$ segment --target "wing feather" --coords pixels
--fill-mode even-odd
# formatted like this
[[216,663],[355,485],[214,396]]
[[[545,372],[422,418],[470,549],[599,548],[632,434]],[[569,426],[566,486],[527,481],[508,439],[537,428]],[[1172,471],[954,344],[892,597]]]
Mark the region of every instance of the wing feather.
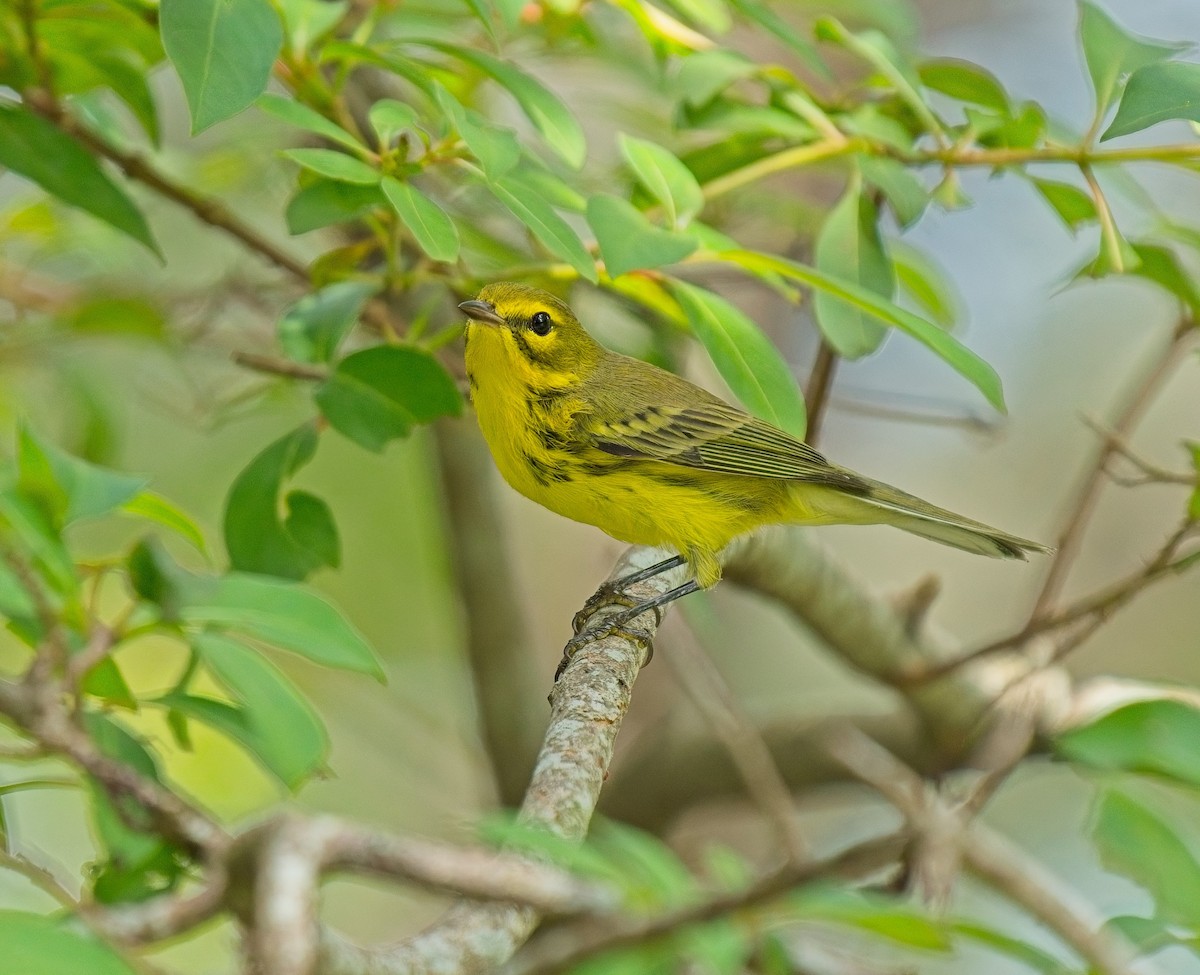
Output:
[[683,406],[647,406],[619,418],[605,421],[591,420],[588,432],[595,447],[612,455],[648,459],[709,471],[772,478],[802,480],[857,491],[868,489],[867,483],[854,474],[827,461],[821,454],[796,438],[719,400]]

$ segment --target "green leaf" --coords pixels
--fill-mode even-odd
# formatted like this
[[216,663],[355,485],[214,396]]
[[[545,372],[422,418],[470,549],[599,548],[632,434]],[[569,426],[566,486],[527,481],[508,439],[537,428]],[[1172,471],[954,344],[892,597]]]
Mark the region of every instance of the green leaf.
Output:
[[668,0],[669,5],[678,13],[689,21],[714,34],[725,34],[730,28],[732,23],[729,12],[722,0]]
[[1137,259],[1128,272],[1153,282],[1174,296],[1195,316],[1200,316],[1200,295],[1191,275],[1182,265],[1176,253],[1169,248],[1158,245],[1135,241],[1129,243]]
[[697,106],[705,104],[737,80],[756,74],[758,70],[756,63],[737,53],[722,48],[690,54],[681,60],[673,87],[688,105]]
[[898,286],[905,293],[939,325],[949,329],[955,321],[959,299],[952,284],[926,254],[901,240],[894,240],[889,243],[889,253]]
[[460,244],[457,229],[448,215],[435,203],[409,183],[399,181],[391,177],[384,177],[381,184],[384,194],[403,223],[426,254],[435,261],[451,263],[457,260]]
[[436,99],[443,112],[479,162],[488,178],[493,180],[501,178],[516,166],[521,156],[521,149],[515,134],[511,129],[495,125],[475,112],[466,108],[442,85],[436,85]]
[[1200,867],[1188,848],[1171,826],[1129,795],[1113,790],[1106,790],[1101,797],[1092,836],[1106,868],[1129,877],[1149,892],[1155,898],[1156,914],[1172,922],[1195,926],[1200,919]]
[[422,40],[420,43],[445,52],[478,69],[501,85],[515,98],[522,110],[548,144],[565,162],[576,168],[581,167],[587,152],[583,130],[564,102],[535,79],[512,64],[475,49],[433,40]]
[[18,455],[22,489],[35,494],[44,500],[57,495],[63,507],[53,512],[59,524],[68,525],[78,520],[107,514],[121,507],[140,492],[146,484],[147,479],[106,469],[70,455],[51,444],[38,441],[27,427],[21,426],[18,435]]
[[1023,105],[1017,115],[997,116],[968,107],[965,112],[972,129],[978,134],[978,140],[981,145],[992,148],[1008,148],[1031,149],[1036,147],[1046,133],[1048,125],[1044,110],[1037,104],[1031,102]]
[[1102,116],[1119,94],[1121,79],[1143,67],[1163,60],[1187,48],[1189,45],[1148,39],[1127,32],[1107,15],[1104,11],[1087,0],[1081,0],[1079,30],[1089,75],[1092,81],[1096,97],[1097,116]]
[[1146,918],[1128,915],[1109,918],[1103,927],[1114,932],[1138,949],[1139,955],[1148,956],[1169,947],[1179,946],[1188,947],[1194,954],[1200,947],[1200,937],[1195,930],[1181,930],[1161,918]]
[[110,948],[68,924],[38,915],[12,910],[1,910],[0,915],[0,944],[4,944],[5,966],[15,975],[61,975],[65,972],[86,973],[90,975],[135,975],[135,970]]
[[198,576],[178,571],[180,618],[186,624],[225,631],[233,631],[293,652],[321,665],[368,674],[382,679],[383,671],[370,645],[332,605],[314,591],[276,578],[235,572],[221,577]]
[[37,609],[30,594],[23,586],[18,578],[7,565],[0,561],[0,615],[8,620],[25,624],[33,628],[37,627]]
[[356,218],[368,210],[386,205],[386,200],[378,186],[340,182],[319,177],[300,189],[288,204],[285,215],[289,233],[296,235]]
[[1166,120],[1181,119],[1200,121],[1200,64],[1180,62],[1167,62],[1147,65],[1134,72],[1129,79],[1114,120],[1101,137],[1103,141],[1139,131]]
[[380,174],[375,168],[348,154],[335,150],[314,148],[285,149],[282,154],[302,167],[334,181],[362,185],[374,185],[380,181]]
[[389,146],[401,132],[414,126],[418,118],[416,110],[412,106],[394,99],[383,98],[373,103],[368,114],[369,121],[382,146]]
[[278,328],[279,341],[285,353],[291,358],[301,362],[324,363],[331,361],[341,343],[357,322],[364,306],[376,289],[373,285],[361,282],[346,281],[333,284],[307,295],[285,312]]
[[137,595],[158,607],[164,620],[174,622],[178,620],[182,596],[181,589],[186,580],[183,572],[171,558],[157,538],[149,537],[139,541],[130,552],[127,561],[129,579],[132,589]]
[[200,633],[192,636],[190,642],[207,668],[240,705],[235,709],[205,709],[204,699],[182,694],[172,694],[168,703],[189,716],[210,724],[241,743],[273,774],[290,789],[294,790],[326,762],[329,744],[323,722],[291,681],[260,652],[232,639],[213,633]]
[[668,223],[673,227],[687,224],[704,206],[704,194],[694,175],[674,154],[654,143],[622,134],[617,135],[622,155],[647,191],[662,205],[668,216]]
[[1200,787],[1200,753],[1196,752],[1195,743],[1200,740],[1200,711],[1180,701],[1168,700],[1149,700],[1126,705],[1101,717],[1094,722],[1058,737],[1054,744],[1056,752],[1069,760],[1095,768],[1157,774],[1196,787]]
[[68,205],[81,209],[141,243],[161,257],[161,253],[142,214],[128,197],[104,172],[90,153],[52,124],[20,107],[0,102],[0,165],[34,182],[47,192]]
[[64,327],[86,334],[108,334],[138,336],[153,339],[163,339],[165,331],[165,321],[162,309],[155,303],[140,297],[111,294],[93,294],[84,297],[78,304],[61,314],[60,321]]
[[206,554],[207,548],[203,535],[195,521],[186,512],[164,497],[152,491],[142,490],[120,507],[121,513],[155,522],[169,529],[187,541],[201,553]]
[[73,600],[78,595],[79,585],[74,562],[49,514],[41,504],[13,488],[0,487],[0,531],[15,539],[30,555],[35,563],[34,567],[54,590]]
[[600,820],[592,825],[588,841],[610,862],[615,864],[633,890],[641,905],[664,907],[680,906],[691,901],[697,892],[698,882],[675,852],[660,839],[641,830],[608,820]]
[[775,347],[754,322],[735,307],[711,292],[680,281],[672,281],[672,289],[687,316],[692,329],[705,347],[721,375],[738,398],[751,412],[802,439],[806,429],[806,413],[804,401],[791,371]]
[[263,92],[282,43],[282,28],[278,15],[267,0],[160,0],[159,24],[165,50],[180,77],[191,113],[193,135],[236,114],[252,104]]
[[1096,220],[1097,214],[1093,198],[1086,192],[1072,184],[1032,177],[1031,181],[1042,196],[1069,228],[1074,231],[1080,224]]
[[921,93],[921,80],[914,65],[905,57],[886,34],[876,29],[870,29],[855,33],[849,30],[834,17],[820,17],[813,27],[818,39],[838,43],[870,64],[894,87],[898,96],[905,101],[917,116],[926,130],[933,132],[941,131],[942,126]]
[[291,39],[292,47],[299,51],[304,51],[310,48],[313,42],[332,31],[345,15],[350,3],[345,0],[277,0],[286,28]]
[[854,282],[828,275],[814,268],[776,256],[750,251],[732,251],[720,254],[722,258],[758,274],[764,271],[772,271],[812,287],[870,313],[884,323],[905,332],[925,345],[976,386],[996,409],[1004,412],[1004,399],[1000,380],[994,369],[941,328],[901,308]]
[[391,440],[406,436],[415,425],[429,422],[442,415],[456,415],[461,411],[462,399],[451,377],[431,355],[414,347],[380,345],[356,353],[343,359],[329,379],[318,388],[315,397],[318,405],[333,427],[353,441],[373,451],[380,451]]
[[271,93],[265,93],[258,100],[258,106],[269,114],[290,124],[357,152],[361,152],[364,147],[351,133],[300,102]]
[[594,260],[576,233],[549,204],[536,194],[531,194],[522,182],[511,175],[488,183],[489,189],[534,235],[547,249],[570,264],[587,280],[593,283],[598,282],[598,275]]
[[790,47],[810,68],[824,80],[832,80],[832,74],[814,45],[803,32],[785,21],[771,10],[767,5],[753,0],[731,0],[731,4],[737,11],[763,28]]
[[[861,183],[855,179],[826,219],[816,239],[814,256],[817,269],[822,273],[857,283],[886,299],[890,298],[894,290],[894,274],[878,230],[878,214],[872,200],[861,190]],[[838,354],[851,359],[859,358],[877,349],[887,332],[870,311],[847,303],[833,295],[818,290],[814,303],[815,316],[823,334]]]
[[950,928],[957,936],[977,942],[1030,968],[1045,975],[1070,975],[1074,970],[1067,964],[1020,938],[1010,936],[978,922],[958,919],[950,922]]
[[81,685],[84,691],[113,705],[135,711],[139,705],[136,698],[115,661],[110,657],[105,657],[91,667],[86,673]]
[[654,268],[677,262],[696,250],[697,244],[693,238],[654,226],[640,212],[624,199],[603,193],[593,195],[588,201],[587,220],[596,236],[600,251],[609,275],[614,278],[634,270]]
[[926,87],[939,92],[957,100],[990,108],[1005,114],[1009,113],[1009,98],[1003,87],[993,74],[975,63],[959,59],[945,58],[926,61],[919,66],[918,72],[921,83]]
[[882,192],[890,204],[898,222],[903,229],[909,227],[921,217],[930,202],[930,193],[916,176],[903,163],[883,157],[858,156],[856,162],[865,182]]
[[[183,875],[185,863],[180,851],[156,834],[147,811],[128,796],[113,800],[95,781],[90,781],[92,816],[98,838],[107,856],[93,882],[93,896],[102,903],[142,900],[175,886]],[[141,776],[154,782],[161,781],[156,761],[141,739],[109,716],[94,712],[84,714],[84,726],[91,740],[103,754],[128,766]]]
[[302,579],[323,566],[336,567],[340,562],[337,531],[327,505],[307,492],[290,491],[279,504],[283,482],[311,460],[318,444],[315,424],[307,423],[271,444],[253,459],[234,481],[227,498],[223,524],[225,542],[232,568],[294,579]]
[[943,952],[951,950],[952,944],[941,924],[920,913],[906,902],[882,896],[830,887],[813,887],[798,893],[793,899],[798,917],[842,924],[870,933],[902,945],[926,950]]

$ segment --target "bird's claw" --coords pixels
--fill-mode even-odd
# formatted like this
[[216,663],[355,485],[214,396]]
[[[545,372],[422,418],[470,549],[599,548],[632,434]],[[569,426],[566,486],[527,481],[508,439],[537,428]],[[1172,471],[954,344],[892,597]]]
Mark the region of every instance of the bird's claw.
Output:
[[617,588],[611,583],[604,583],[588,599],[583,606],[573,617],[573,632],[578,636],[584,629],[591,617],[595,615],[600,609],[607,606],[618,605],[628,608],[632,608],[637,605],[639,601]]
[[614,622],[601,624],[594,628],[581,632],[577,632],[565,645],[562,658],[555,671],[554,682],[558,681],[577,652],[590,643],[616,634],[645,649],[646,655],[642,665],[643,667],[651,661],[654,652],[653,641],[645,632],[631,630],[624,627],[625,620],[618,617]]

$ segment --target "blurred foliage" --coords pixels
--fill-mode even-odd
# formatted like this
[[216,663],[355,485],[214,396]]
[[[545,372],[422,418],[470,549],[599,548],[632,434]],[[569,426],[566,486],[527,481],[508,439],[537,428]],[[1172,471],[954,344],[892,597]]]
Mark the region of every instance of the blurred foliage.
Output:
[[[791,369],[751,317],[698,281],[732,270],[799,304],[812,295],[812,319],[830,348],[847,359],[870,355],[895,332],[920,342],[1003,410],[1000,377],[953,333],[954,289],[903,235],[930,209],[967,206],[956,173],[972,165],[1018,175],[1072,232],[1097,233],[1097,255],[1080,274],[1139,274],[1175,298],[1186,317],[1200,306],[1190,263],[1200,232],[1152,212],[1153,233],[1131,240],[1119,229],[1099,178],[1135,185],[1127,164],[1152,160],[1195,169],[1200,144],[1098,146],[1173,118],[1200,121],[1200,65],[1177,59],[1184,45],[1134,36],[1091,2],[1080,2],[1080,40],[1096,99],[1093,116],[1077,128],[1052,122],[1038,103],[1017,101],[980,65],[917,53],[915,16],[907,4],[869,0],[770,5],[760,0],[429,0],[419,3],[304,0],[16,0],[0,9],[0,165],[9,171],[0,216],[0,298],[12,312],[0,335],[0,368],[37,357],[81,403],[80,453],[107,456],[108,422],[55,350],[100,334],[153,343],[184,357],[214,337],[186,326],[224,300],[255,304],[277,323],[270,355],[241,356],[244,366],[310,384],[309,418],[260,450],[228,488],[221,556],[184,511],[136,478],[69,455],[24,426],[0,451],[0,615],[27,655],[57,645],[68,660],[109,638],[76,687],[77,716],[99,749],[155,781],[170,748],[188,750],[196,722],[225,735],[293,791],[324,768],[328,739],[319,714],[271,658],[281,650],[326,666],[380,677],[376,655],[350,623],[303,580],[342,559],[333,504],[289,483],[334,433],[374,452],[464,405],[445,350],[458,334],[453,306],[489,281],[519,277],[563,293],[583,280],[661,335],[692,335],[747,408],[802,435],[806,409]],[[1196,813],[1198,711],[1189,704],[1161,700],[1127,706],[1056,743],[1059,756],[1104,782],[1092,835],[1105,864],[1148,890],[1157,909],[1110,922],[1147,951],[1200,945],[1200,868],[1175,819],[1156,810],[1148,776]],[[901,899],[828,888],[781,897],[751,924],[725,917],[588,964],[580,971],[671,971],[690,958],[716,971],[792,972],[784,928],[837,925],[920,952],[946,952],[968,939],[1041,972],[1072,970],[1021,939],[968,919],[930,917]],[[660,841],[612,825],[581,851],[504,828],[500,838],[620,885],[635,912],[676,909],[746,885],[746,865],[718,854],[708,878],[694,875]],[[179,886],[197,869],[188,854],[84,779],[97,843],[86,896],[100,902],[136,901]],[[128,972],[125,962],[68,924],[8,911],[0,915],[0,944],[17,947],[20,971]],[[287,286],[203,275],[205,256],[174,254],[163,201],[173,201],[288,276]],[[126,650],[159,639],[178,673],[168,692],[136,695],[121,670]],[[271,213],[241,208],[234,154],[293,184]],[[130,518],[139,528],[135,541],[97,558],[76,524]],[[769,178],[821,163],[841,180],[837,201],[802,199],[805,190]],[[175,741],[150,744],[122,719],[140,708],[162,711]],[[602,97],[627,121],[606,146],[587,121]],[[170,131],[175,85],[182,89],[195,141]],[[242,112],[262,136],[222,142],[222,124]],[[303,260],[256,229],[256,221],[287,227]],[[15,779],[4,790],[62,787],[62,780]],[[163,255],[203,283],[167,278]],[[768,212],[766,233],[742,216]],[[1059,164],[1063,176],[1047,179],[1037,164]],[[1188,516],[1200,517],[1200,486]]]

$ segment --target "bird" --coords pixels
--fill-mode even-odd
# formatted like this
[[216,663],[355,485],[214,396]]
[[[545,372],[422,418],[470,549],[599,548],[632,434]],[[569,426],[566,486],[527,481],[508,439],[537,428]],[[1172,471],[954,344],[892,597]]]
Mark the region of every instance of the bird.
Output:
[[599,528],[622,542],[669,549],[675,556],[612,583],[610,593],[686,562],[692,576],[686,583],[609,619],[605,634],[652,608],[714,585],[721,579],[720,551],[734,539],[766,525],[887,524],[966,551],[998,558],[1025,559],[1027,553],[1052,551],[1045,546],[964,517],[834,463],[796,437],[658,366],[608,350],[589,334],[567,304],[549,292],[518,282],[488,283],[475,298],[458,304],[467,317],[465,359],[469,390],[479,426],[501,475],[516,491],[556,513]]

